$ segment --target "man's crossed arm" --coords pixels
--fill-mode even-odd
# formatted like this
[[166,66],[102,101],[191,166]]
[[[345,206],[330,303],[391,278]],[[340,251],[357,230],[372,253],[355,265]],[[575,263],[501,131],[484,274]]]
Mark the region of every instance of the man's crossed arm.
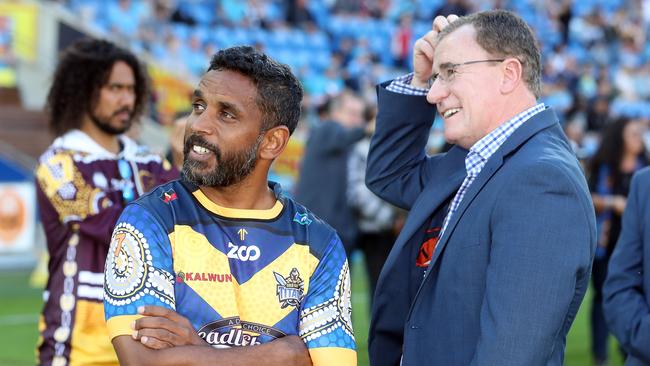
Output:
[[288,336],[260,345],[245,347],[218,349],[212,347],[199,336],[186,318],[169,309],[156,306],[145,306],[138,309],[139,314],[145,316],[133,322],[132,326],[134,330],[132,336],[116,336],[112,341],[121,365],[198,365],[233,366],[254,364],[258,366],[277,365],[312,366],[309,353],[302,339],[296,336]]

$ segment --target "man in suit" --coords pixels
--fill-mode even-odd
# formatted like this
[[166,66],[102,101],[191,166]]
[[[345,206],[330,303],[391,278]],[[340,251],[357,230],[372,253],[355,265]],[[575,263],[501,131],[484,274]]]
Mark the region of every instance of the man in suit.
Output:
[[[520,17],[505,11],[487,11],[464,17],[436,17],[432,30],[414,44],[414,72],[378,87],[379,116],[369,155],[366,181],[371,190],[393,204],[411,211],[382,271],[373,304],[369,349],[371,365],[515,365],[563,365],[566,336],[587,288],[596,239],[594,212],[585,178],[553,111],[536,100],[540,93],[540,54],[531,30]],[[446,140],[455,145],[446,153],[427,158],[424,147],[437,110],[443,119]]]
[[625,366],[650,366],[650,231],[647,226],[650,221],[650,168],[645,168],[637,173],[632,180],[626,207],[622,219],[622,231],[608,266],[608,275],[603,288],[604,298],[604,312],[609,328],[619,341],[621,345],[628,354]]

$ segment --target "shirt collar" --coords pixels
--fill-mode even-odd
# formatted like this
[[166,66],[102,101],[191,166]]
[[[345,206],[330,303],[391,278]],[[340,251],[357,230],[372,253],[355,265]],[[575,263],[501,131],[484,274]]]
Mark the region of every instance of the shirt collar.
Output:
[[134,159],[138,152],[138,145],[131,139],[124,135],[117,136],[123,145],[123,149],[119,154],[115,154],[107,150],[99,144],[84,132],[78,129],[74,129],[67,132],[63,135],[59,137],[54,141],[53,146],[57,148],[78,151],[110,159],[116,159],[120,157],[123,157],[127,159]]
[[520,126],[526,121],[546,108],[543,102],[536,105],[518,114],[489,133],[474,144],[470,149],[465,161],[466,170],[468,175],[477,175],[481,170],[488,160],[513,133]]

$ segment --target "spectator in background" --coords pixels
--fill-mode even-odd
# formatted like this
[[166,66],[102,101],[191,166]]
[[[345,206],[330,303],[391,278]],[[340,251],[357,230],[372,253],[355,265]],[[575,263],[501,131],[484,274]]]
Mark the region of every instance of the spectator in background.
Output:
[[603,286],[607,273],[607,267],[621,230],[621,217],[625,208],[632,175],[648,164],[642,137],[643,132],[646,127],[642,121],[623,118],[617,121],[606,129],[599,148],[589,164],[589,171],[590,175],[589,184],[597,217],[598,240],[595,257],[592,269],[592,280],[594,291],[591,320],[592,354],[596,365],[606,365],[608,359],[607,348],[608,331],[603,312]]
[[191,111],[184,111],[176,114],[172,127],[170,138],[170,145],[166,155],[166,158],[176,169],[181,170],[184,158],[183,149],[186,126],[188,116],[191,114]]
[[609,98],[606,96],[598,95],[592,100],[590,102],[587,108],[586,122],[587,126],[587,130],[592,131],[598,132],[602,132],[605,128],[610,118],[610,109]]
[[304,205],[329,224],[337,231],[346,249],[348,256],[354,247],[358,231],[358,227],[352,208],[349,203],[347,193],[348,171],[347,173],[349,155],[355,143],[365,136],[364,117],[364,101],[357,95],[349,91],[345,91],[331,100],[328,119],[323,120],[310,131],[302,162],[295,197],[298,202]]
[[287,0],[285,4],[286,14],[286,20],[287,24],[293,27],[302,27],[309,23],[314,23],[315,19],[308,7],[306,0]]
[[393,36],[391,44],[391,49],[393,56],[395,66],[404,69],[409,69],[410,65],[411,47],[413,35],[412,24],[412,15],[408,13],[405,13],[400,16],[399,25]]
[[[366,267],[370,282],[370,298],[372,299],[380,272],[396,238],[397,209],[377,196],[368,189],[365,183],[365,176],[368,152],[370,145],[370,136],[366,136],[356,143],[351,151],[348,163],[348,199],[358,221],[359,233],[355,246],[364,253]],[[375,121],[375,106],[366,107],[365,120],[369,123],[368,130],[373,130]]]
[[49,276],[44,296],[42,338],[38,346],[38,361],[42,365],[89,364],[117,365],[117,359],[109,339],[103,316],[103,271],[112,231],[118,217],[127,203],[159,184],[177,176],[177,171],[166,161],[159,156],[151,154],[124,135],[141,114],[148,92],[146,75],[134,55],[106,41],[84,40],[75,43],[64,52],[53,77],[53,83],[48,95],[47,108],[50,126],[57,138],[40,158],[36,173],[38,201],[50,258],[48,266]]

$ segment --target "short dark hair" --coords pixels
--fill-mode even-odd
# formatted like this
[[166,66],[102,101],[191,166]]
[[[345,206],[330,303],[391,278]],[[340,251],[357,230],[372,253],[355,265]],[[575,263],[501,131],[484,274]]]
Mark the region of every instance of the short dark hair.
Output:
[[441,31],[438,36],[438,41],[464,25],[472,25],[476,32],[476,41],[484,50],[496,57],[515,57],[522,63],[524,80],[533,94],[538,98],[541,93],[541,54],[533,32],[523,19],[510,11],[500,10],[492,10],[472,14],[459,18]]
[[221,50],[213,56],[207,71],[216,70],[229,70],[241,73],[250,79],[257,88],[257,94],[256,103],[262,112],[262,128],[265,130],[282,125],[286,126],[292,134],[295,129],[300,117],[301,103],[303,91],[299,81],[293,74],[288,66],[280,63],[249,46],[236,46]]
[[148,93],[148,78],[136,57],[130,52],[108,41],[85,38],[74,43],[63,51],[53,77],[53,82],[47,98],[46,111],[48,115],[50,127],[57,137],[70,130],[81,127],[84,115],[91,113],[98,101],[100,89],[107,83],[114,64],[118,61],[122,61],[129,65],[134,74],[135,84],[134,88],[136,98],[134,106],[133,116],[134,120],[142,113]]

